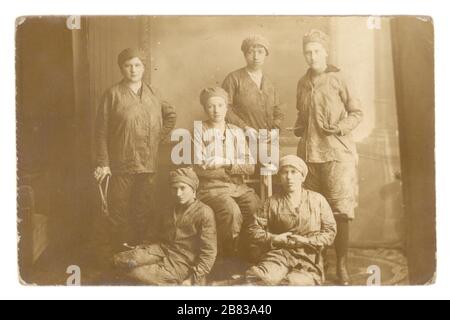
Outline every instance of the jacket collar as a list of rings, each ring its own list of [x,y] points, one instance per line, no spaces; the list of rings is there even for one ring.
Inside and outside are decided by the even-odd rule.
[[[141,96],[145,96],[143,95],[148,91],[150,91],[153,95],[154,93],[154,91],[152,87],[143,81],[142,82],[141,92]],[[131,92],[134,94],[135,94],[128,86],[125,81],[126,80],[122,80],[119,84],[122,90],[122,92]]]
[[[324,73],[335,73],[341,71],[340,69],[333,65],[328,65]],[[308,77],[311,78],[313,73],[313,72],[312,68],[309,68],[308,73]]]
[[[177,224],[186,217],[191,214],[197,212],[197,210],[195,210],[199,204],[199,200],[197,198],[191,205],[186,208],[185,209],[178,219],[177,220],[175,207],[172,208],[173,219],[176,223]]]

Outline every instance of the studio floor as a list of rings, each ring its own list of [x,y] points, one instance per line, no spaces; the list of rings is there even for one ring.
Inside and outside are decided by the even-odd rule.
[[[357,249],[355,248],[350,250],[349,257],[349,269],[352,285],[359,286],[366,286],[368,282],[373,283],[371,275],[375,271],[380,270],[381,285],[385,286],[408,285],[408,270],[406,257],[400,250],[392,249]],[[57,256],[48,254],[44,255],[33,267],[28,274],[27,279],[27,284],[31,285],[54,286],[62,286],[67,285],[67,279],[71,276],[67,272],[69,266],[76,266],[80,267],[81,277],[81,285],[87,286],[100,285],[123,285],[115,281],[106,280],[104,272],[90,265],[87,261],[86,257],[80,252],[71,252],[71,254],[61,254]],[[247,266],[239,263],[227,262],[223,262],[211,275],[208,284],[212,286],[235,286],[250,285],[244,279],[243,274]],[[332,286],[336,283],[335,272],[335,256],[333,250],[328,250],[327,280],[325,285]]]

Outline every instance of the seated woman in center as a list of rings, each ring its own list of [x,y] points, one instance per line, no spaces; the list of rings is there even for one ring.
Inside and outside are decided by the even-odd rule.
[[[280,159],[279,172],[283,192],[275,195],[268,199],[263,210],[255,216],[253,221],[249,226],[252,242],[257,243],[263,252],[258,263],[247,271],[247,277],[260,280],[267,285],[277,285],[286,283],[290,285],[321,285],[324,280],[324,272],[323,261],[320,249],[333,244],[336,234],[336,223],[331,209],[326,199],[322,195],[302,188],[308,172],[308,168],[304,161],[297,156],[289,155]]]
[[[200,96],[200,101],[208,118],[206,121],[202,121],[200,126],[196,125],[194,130],[195,156],[195,170],[200,180],[198,199],[213,209],[216,218],[218,238],[218,257],[234,257],[240,247],[245,255],[245,248],[239,246],[247,242],[240,230],[246,230],[246,226],[260,206],[260,201],[254,190],[247,186],[244,182],[244,176],[253,174],[255,170],[255,161],[252,161],[243,130],[225,121],[228,109],[228,93],[220,87],[202,89]]]

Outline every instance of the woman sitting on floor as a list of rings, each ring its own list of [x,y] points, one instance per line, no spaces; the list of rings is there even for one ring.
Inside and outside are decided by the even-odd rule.
[[[286,281],[290,285],[321,285],[324,280],[324,272],[321,248],[332,244],[336,234],[336,223],[331,208],[323,195],[302,188],[308,172],[307,166],[298,156],[290,155],[280,159],[280,169],[279,174],[283,190],[281,194],[276,194],[267,201],[263,211],[255,217],[249,228],[249,232],[253,241],[261,246],[265,252],[261,257],[258,264],[247,271],[247,278],[256,278],[268,285],[278,285]]]
[[[126,275],[139,283],[151,285],[196,285],[205,284],[207,276],[214,265],[217,253],[217,236],[214,215],[211,209],[196,199],[196,192],[199,182],[195,172],[190,168],[181,168],[170,173],[170,182],[175,204],[162,218],[159,237],[156,242],[146,245],[142,245],[133,250],[117,254],[114,258],[114,265],[122,270]]]

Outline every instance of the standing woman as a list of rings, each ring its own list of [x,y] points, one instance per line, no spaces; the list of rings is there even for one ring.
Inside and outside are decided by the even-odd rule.
[[[225,79],[222,86],[228,93],[230,98],[230,107],[227,117],[227,121],[232,124],[256,134],[255,130],[264,129],[280,129],[283,118],[280,107],[280,103],[278,93],[270,79],[263,72],[263,68],[266,57],[269,55],[269,41],[262,36],[256,35],[246,38],[242,43],[241,49],[244,55],[247,65],[229,74]]]
[[[297,102],[298,116],[295,128],[295,135],[301,138],[298,150],[299,156],[306,161],[309,168],[309,174],[305,184],[306,188],[323,194],[330,204],[337,222],[337,235],[335,241],[335,245],[337,257],[337,275],[340,285],[350,285],[350,280],[347,268],[347,260],[349,240],[349,222],[354,219],[354,209],[357,203],[357,167],[358,157],[355,143],[352,137],[352,131],[362,122],[363,114],[360,108],[360,101],[355,97],[341,71],[336,67],[328,64],[329,39],[326,34],[318,30],[312,30],[303,37],[303,51],[306,61],[310,67],[306,74],[300,79],[297,89]]]
[[[152,188],[157,170],[157,155],[160,141],[167,136],[174,127],[176,122],[176,114],[172,106],[162,100],[153,87],[142,81],[145,70],[145,53],[139,49],[126,49],[118,55],[118,64],[122,74],[123,80],[106,91],[102,99],[98,112],[95,131],[96,153],[96,169],[94,175],[100,184],[108,175],[112,175],[109,196],[109,222],[106,231],[109,239],[101,239],[107,243],[100,243],[115,252],[123,250],[123,243],[131,245],[142,243],[148,228],[152,222],[151,209]]]

